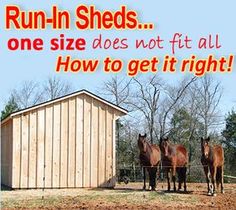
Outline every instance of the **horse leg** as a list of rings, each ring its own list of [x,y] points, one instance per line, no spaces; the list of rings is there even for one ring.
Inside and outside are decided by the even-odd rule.
[[[212,166],[211,168],[210,166],[211,176],[213,188],[213,194],[211,195],[216,196],[216,185],[215,187],[216,181],[216,176],[217,168],[214,166]]]
[[[146,171],[144,166],[143,168],[143,179],[144,181],[143,186],[143,190],[146,190]]]
[[[157,167],[154,167],[153,170],[153,190],[156,190],[156,185],[157,171]]]
[[[178,187],[178,191],[180,191],[182,187],[181,184],[181,182],[179,180]]]
[[[182,186],[181,187],[182,183],[182,168],[180,168],[177,170],[178,178],[178,191],[181,190]]]
[[[209,183],[209,173],[208,166],[204,166],[204,170],[206,178],[207,185],[208,191],[208,195],[211,195]]]
[[[216,181],[217,191],[219,191],[219,187],[221,176],[221,167],[217,167],[216,170]]]
[[[167,179],[168,187],[168,191],[170,191],[170,170],[169,169],[165,170],[167,171]]]
[[[153,188],[153,176],[152,171],[153,169],[152,168],[148,168],[149,180],[149,190],[152,190]]]
[[[150,168],[149,173],[150,180],[149,178],[150,182],[150,185],[149,183],[151,190],[155,190],[155,182],[154,184],[155,180],[155,176],[154,171],[155,173],[155,168]]]
[[[172,179],[174,186],[174,192],[176,192],[176,167],[173,167],[172,174]]]
[[[186,182],[187,176],[186,178],[187,172],[187,167],[185,167],[183,168],[183,172],[184,186],[184,190],[186,193],[187,189]]]
[[[220,178],[221,184],[221,193],[224,193],[224,189],[223,185],[224,179],[223,181],[224,177],[224,172],[223,167],[222,165],[220,169],[221,173],[221,178],[220,176],[221,180]]]

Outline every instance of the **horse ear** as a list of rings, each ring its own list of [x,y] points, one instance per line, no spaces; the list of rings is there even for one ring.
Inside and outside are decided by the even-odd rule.
[[[201,141],[202,143],[204,139],[202,138],[204,137],[201,137]]]
[[[164,137],[164,141],[169,141],[168,137],[166,137],[165,139]]]
[[[210,140],[210,137],[208,135],[208,138],[206,139],[209,143]]]
[[[145,139],[147,136],[146,132],[144,135]]]
[[[139,134],[139,139],[141,136],[141,134]]]

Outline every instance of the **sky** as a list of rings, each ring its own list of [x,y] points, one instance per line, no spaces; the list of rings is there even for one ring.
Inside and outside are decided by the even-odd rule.
[[[188,1],[184,0],[174,1],[169,0],[163,1],[152,0],[146,1],[137,0],[109,1],[102,0],[92,1],[69,1],[61,0],[45,1],[25,0],[21,1],[5,0],[1,0],[0,5],[0,57],[1,61],[0,92],[0,110],[2,110],[7,100],[12,89],[19,87],[23,81],[30,80],[41,82],[50,76],[56,76],[71,82],[76,89],[80,89],[84,88],[89,90],[95,92],[100,85],[115,74],[109,74],[102,71],[101,66],[94,74],[78,73],[56,73],[55,68],[56,60],[59,55],[69,55],[73,58],[84,59],[103,59],[107,57],[123,59],[126,62],[131,59],[139,59],[150,58],[154,55],[162,59],[166,54],[171,55],[171,47],[168,41],[172,38],[174,33],[181,33],[189,36],[192,40],[192,49],[186,49],[176,50],[175,56],[180,60],[186,58],[194,54],[198,57],[206,58],[210,53],[217,57],[235,55],[236,53],[236,31],[235,27],[236,13],[236,1],[232,0],[226,1],[206,1],[202,0],[194,1]],[[154,23],[154,30],[145,31],[137,30],[79,30],[74,27],[75,15],[75,10],[80,4],[93,5],[100,10],[109,10],[114,11],[119,10],[121,5],[126,5],[128,9],[137,11],[139,21],[145,23]],[[50,16],[52,6],[56,5],[62,10],[68,10],[71,14],[72,26],[70,30],[53,30],[49,28],[45,30],[5,30],[5,5],[18,5],[21,9],[26,11],[33,10],[43,10]],[[236,76],[235,70],[236,66],[234,60],[232,73],[223,74],[221,73],[213,74],[216,80],[221,82],[224,91],[220,106],[223,115],[236,106],[235,82]],[[53,52],[49,50],[49,41],[53,38],[57,38],[64,33],[66,37],[79,38],[85,38],[88,45],[85,51],[66,51]],[[39,52],[35,51],[10,51],[7,47],[7,43],[10,38],[43,38],[45,50]],[[98,50],[92,50],[90,46],[93,39],[98,37],[101,33],[103,39],[128,38],[129,48],[125,50],[104,49]],[[155,49],[151,50],[143,49],[135,49],[134,44],[136,39],[141,39],[148,40],[153,38],[157,38],[158,34],[164,41],[164,49]],[[197,47],[197,41],[201,37],[207,37],[210,33],[213,37],[213,41],[216,34],[219,34],[220,49],[199,50]],[[161,76],[169,83],[176,84],[186,74],[180,73],[166,73]],[[126,70],[124,69],[118,74],[121,76],[126,76]]]

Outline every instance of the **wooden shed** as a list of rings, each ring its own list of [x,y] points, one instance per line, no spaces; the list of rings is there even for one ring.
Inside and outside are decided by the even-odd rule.
[[[115,174],[116,170],[115,163],[115,121],[120,117],[126,114],[127,111],[85,90],[81,90],[72,94],[25,109],[14,113],[1,122],[1,183],[10,187],[18,189],[25,188],[64,188],[87,187],[113,187],[115,184]]]

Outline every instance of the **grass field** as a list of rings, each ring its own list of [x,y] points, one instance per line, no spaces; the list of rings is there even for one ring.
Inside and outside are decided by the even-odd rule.
[[[115,189],[62,189],[32,190],[21,190],[7,191],[3,190],[1,193],[1,201],[2,209],[79,209],[155,209],[201,209],[236,209],[236,184],[225,184],[225,194],[219,194],[215,197],[207,196],[206,191],[206,184],[188,183],[188,193],[178,192],[165,192],[166,183],[159,183],[157,186],[157,191],[145,191],[141,190],[143,184],[139,183],[130,183],[127,185],[117,185]]]

